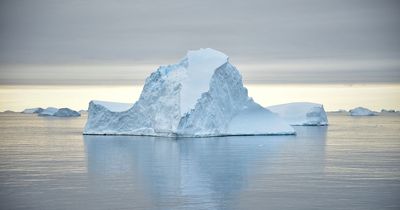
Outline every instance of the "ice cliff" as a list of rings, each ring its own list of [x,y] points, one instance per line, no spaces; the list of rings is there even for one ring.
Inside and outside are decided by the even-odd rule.
[[[328,125],[327,115],[322,104],[319,104],[307,102],[295,102],[293,103],[283,104],[266,107],[270,110],[275,113],[276,113],[291,125],[302,126],[302,125],[309,126],[321,126]]]
[[[91,101],[89,105],[87,122],[83,134],[135,135],[172,136],[197,136],[195,137],[234,135],[276,135],[295,134],[294,129],[277,115],[262,107],[249,98],[247,90],[243,85],[240,73],[228,60],[228,56],[218,51],[211,49],[202,49],[194,51],[190,51],[179,63],[160,67],[147,78],[139,99],[133,104],[127,104],[99,101]]]

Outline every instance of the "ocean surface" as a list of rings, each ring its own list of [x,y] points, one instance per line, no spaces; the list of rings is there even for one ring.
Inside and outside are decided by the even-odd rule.
[[[352,117],[339,114],[329,114],[330,125],[326,127],[296,127],[298,136],[263,136],[200,138],[170,138],[123,136],[83,136],[81,133],[86,120],[86,116],[68,119],[39,117],[34,115],[14,113],[2,113],[0,117],[0,209],[38,209],[42,210],[71,209],[255,209],[294,209],[298,210],[325,209],[358,209],[362,210],[393,209],[400,209],[400,115],[390,115],[371,117]]]

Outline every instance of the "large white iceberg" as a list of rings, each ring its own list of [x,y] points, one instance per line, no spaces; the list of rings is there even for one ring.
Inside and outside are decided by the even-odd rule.
[[[247,90],[243,85],[241,76],[238,70],[228,62],[228,57],[221,52],[211,49],[202,49],[195,51],[189,51],[185,57],[177,64],[160,67],[147,78],[139,99],[135,104],[127,104],[99,101],[91,101],[89,105],[87,122],[83,134],[135,135],[172,136],[193,136],[197,137],[210,136],[239,135],[276,135],[295,134],[294,129],[282,119],[267,109],[262,107],[249,98]]]
[[[322,104],[313,103],[307,102],[295,102],[293,103],[283,104],[266,107],[270,110],[275,113],[276,113],[291,125],[302,126],[323,126],[328,125],[327,115]]]
[[[366,108],[362,107],[359,107],[349,110],[350,115],[353,116],[375,116],[376,114],[376,113]]]

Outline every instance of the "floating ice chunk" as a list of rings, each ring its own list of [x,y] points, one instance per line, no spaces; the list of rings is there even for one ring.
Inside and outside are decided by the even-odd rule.
[[[43,110],[43,111],[38,113],[39,116],[53,116],[58,110],[58,109],[53,107],[49,107]]]
[[[353,116],[375,116],[376,114],[376,113],[366,108],[362,107],[359,107],[349,110],[350,115]]]
[[[275,113],[276,113],[291,125],[321,126],[328,125],[327,115],[322,104],[313,103],[307,102],[295,102],[293,103],[283,104],[266,107],[270,110]]]
[[[51,116],[62,117],[78,117],[82,115],[79,112],[72,110],[68,108],[61,108]]]

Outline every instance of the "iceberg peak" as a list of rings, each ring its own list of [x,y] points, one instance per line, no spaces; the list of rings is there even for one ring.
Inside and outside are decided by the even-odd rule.
[[[228,56],[223,53],[216,50],[209,48],[205,48],[207,49],[203,49],[192,51],[188,51],[187,56],[186,55],[187,61],[186,74],[181,82],[182,88],[180,93],[181,97],[181,116],[193,109],[197,101],[200,97],[202,93],[207,92],[211,78],[215,71],[217,69],[228,62]]]
[[[187,52],[186,57],[188,60],[188,65],[194,67],[203,67],[206,69],[215,69],[221,66],[227,62],[229,57],[223,53],[214,49],[210,48],[202,48],[198,50],[190,50]]]

